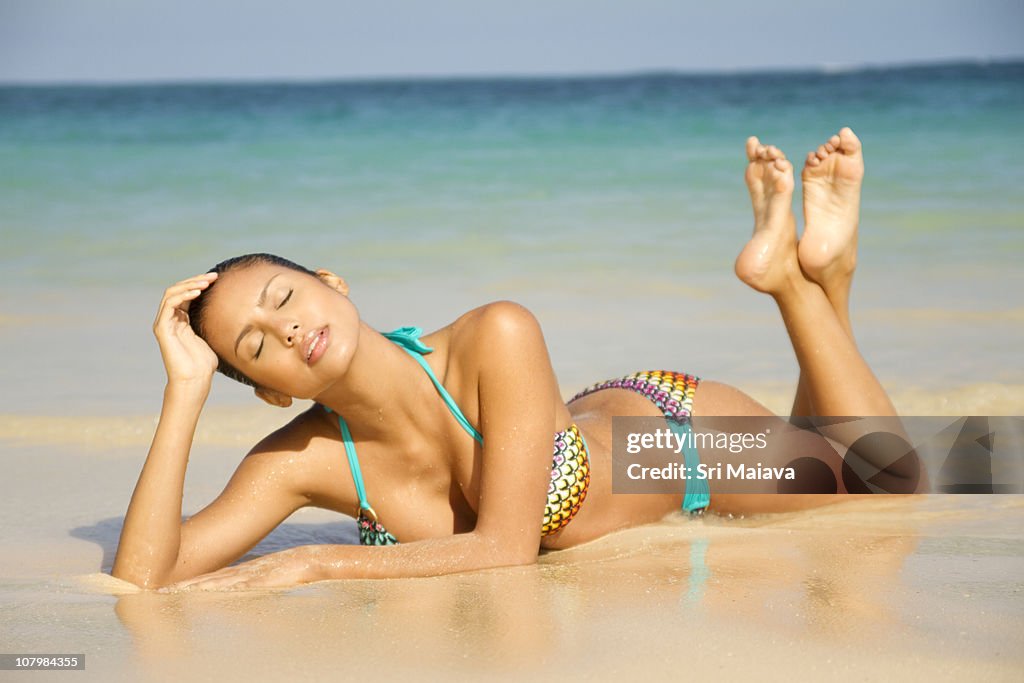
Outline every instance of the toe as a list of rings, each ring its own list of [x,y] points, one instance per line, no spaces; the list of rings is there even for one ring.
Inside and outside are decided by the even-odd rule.
[[[752,163],[748,165],[745,175],[745,181],[752,196],[756,198],[762,195],[763,191],[763,170],[761,165],[757,163]]]
[[[808,153],[806,160],[806,165],[811,166],[816,166],[820,163],[816,153],[812,151]]]
[[[861,147],[861,143],[859,139],[849,127],[844,127],[839,132],[838,136],[841,142],[840,145],[842,150],[848,154],[854,154],[860,151]]]
[[[829,154],[824,145],[818,146],[818,148],[816,153],[819,159],[824,160]]]
[[[757,157],[757,151],[760,145],[758,138],[753,135],[746,140],[746,153],[749,161],[755,161]]]

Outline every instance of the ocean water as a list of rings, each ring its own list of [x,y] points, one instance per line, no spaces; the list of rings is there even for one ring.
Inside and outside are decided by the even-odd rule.
[[[805,154],[843,125],[851,125],[864,141],[867,167],[853,314],[861,347],[883,381],[927,389],[974,382],[1023,383],[1024,292],[1024,161],[1024,62],[853,71],[689,76],[672,74],[594,78],[0,88],[0,342],[5,387],[0,413],[75,412],[155,411],[163,375],[150,326],[164,287],[234,254],[265,250],[345,275],[364,318],[380,327],[416,323],[430,330],[485,302],[511,298],[531,307],[543,323],[556,370],[567,391],[614,374],[658,364],[736,383],[795,381],[796,365],[772,303],[734,280],[731,263],[751,230],[750,208],[743,182],[743,142],[751,133],[780,146],[800,168]],[[225,386],[212,400],[240,401],[244,392]]]

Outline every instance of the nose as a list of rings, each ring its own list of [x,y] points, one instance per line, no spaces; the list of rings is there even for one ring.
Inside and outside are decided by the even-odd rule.
[[[284,331],[285,338],[288,345],[299,343],[301,337],[299,323],[292,322],[287,324]]]

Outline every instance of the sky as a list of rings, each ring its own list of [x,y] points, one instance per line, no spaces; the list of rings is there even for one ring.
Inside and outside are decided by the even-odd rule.
[[[918,63],[955,60],[999,60],[1024,58],[1024,0],[804,0],[691,2],[660,0],[373,0],[291,0],[0,0],[0,83],[145,82],[231,80],[320,80],[382,77],[607,74],[653,71],[702,72]]]

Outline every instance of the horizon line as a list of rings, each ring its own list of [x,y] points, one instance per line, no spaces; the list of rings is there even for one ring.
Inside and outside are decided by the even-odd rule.
[[[888,62],[825,62],[813,65],[797,66],[729,67],[700,69],[650,68],[615,71],[531,73],[530,72],[425,74],[391,74],[336,76],[276,76],[270,77],[246,76],[224,77],[216,76],[191,78],[187,77],[149,78],[115,80],[103,79],[55,80],[26,79],[22,80],[0,80],[1,88],[31,87],[140,87],[230,85],[306,85],[388,83],[419,81],[447,82],[460,81],[517,81],[625,79],[647,77],[701,77],[788,74],[844,74],[875,71],[921,69],[960,66],[997,66],[1024,65],[1024,55],[1008,57],[970,57],[929,60],[908,60]]]

